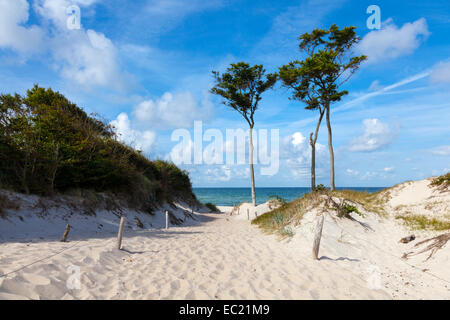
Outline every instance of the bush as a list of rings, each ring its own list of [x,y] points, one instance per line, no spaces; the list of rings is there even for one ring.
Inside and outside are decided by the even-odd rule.
[[[92,116],[87,115],[82,109],[68,100],[61,94],[50,89],[41,88],[36,85],[23,97],[19,95],[0,95],[0,185],[18,192],[48,195],[57,192],[65,192],[71,189],[88,189],[97,192],[108,192],[119,194],[137,209],[151,213],[157,202],[172,201],[176,198],[182,198],[190,201],[195,199],[188,174],[171,163],[159,160],[152,162],[139,152],[119,141],[113,127]]]
[[[321,193],[325,193],[329,191],[327,187],[322,184],[320,184],[316,186],[313,190],[315,192]]]
[[[345,204],[341,206],[338,211],[337,216],[341,218],[341,217],[345,217],[348,218],[352,212],[354,212],[361,216],[362,216],[362,213],[354,206],[349,204]]]
[[[205,206],[212,212],[219,212],[219,209],[216,207],[217,206],[211,203],[205,203]]]
[[[443,190],[448,189],[446,188],[450,187],[450,172],[446,174],[435,178],[432,180],[430,185],[432,186],[436,186]]]

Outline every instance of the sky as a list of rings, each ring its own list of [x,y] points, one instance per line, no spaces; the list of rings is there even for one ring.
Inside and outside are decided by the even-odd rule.
[[[298,36],[317,28],[327,28],[334,23],[341,27],[354,25],[361,40],[353,49],[354,54],[365,54],[369,58],[343,87],[349,94],[332,106],[331,116],[337,187],[385,187],[408,180],[416,180],[450,172],[450,9],[446,1],[304,0],[300,1],[190,0],[0,0],[0,93],[24,93],[35,84],[59,91],[87,112],[96,114],[115,127],[120,140],[140,150],[151,159],[164,159],[174,162],[189,173],[194,187],[247,187],[250,183],[248,161],[238,162],[239,154],[248,159],[248,153],[232,146],[228,133],[238,129],[249,130],[243,117],[222,103],[220,98],[208,92],[215,83],[210,71],[224,72],[229,64],[241,61],[263,65],[267,72],[276,72],[280,66],[305,57],[298,49]],[[257,155],[264,154],[263,133],[274,136],[267,146],[271,156],[265,162],[263,157],[255,162],[256,187],[309,187],[311,153],[308,140],[318,118],[317,112],[306,110],[301,102],[289,99],[291,92],[277,84],[274,89],[264,93],[255,117],[255,132],[261,141],[256,150]],[[320,127],[317,149],[317,182],[329,185],[329,160],[326,123]],[[366,10],[372,5],[380,7],[380,29],[367,22],[374,12]],[[194,123],[201,124],[203,133],[194,138]],[[184,145],[174,138],[183,136]],[[200,154],[199,162],[195,163],[195,154]]]

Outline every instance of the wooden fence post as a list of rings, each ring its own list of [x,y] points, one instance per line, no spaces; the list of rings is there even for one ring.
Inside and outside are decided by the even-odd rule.
[[[313,250],[312,251],[313,255],[313,259],[317,260],[319,259],[318,256],[319,251],[320,243],[322,232],[324,221],[324,214],[321,214],[321,215],[317,217],[315,229],[314,234]]]
[[[255,211],[255,218],[259,217],[258,216],[257,211]]]
[[[68,236],[71,228],[72,227],[68,224],[67,224],[62,238],[61,241],[62,242],[66,242]]]
[[[247,207],[247,214],[248,220],[250,220],[249,217],[249,209]]]
[[[118,247],[119,251],[121,249],[122,239],[124,229],[125,225],[125,217],[121,217],[119,229],[118,236]]]
[[[167,209],[165,212],[166,216],[166,229],[170,228],[169,227],[169,217]]]

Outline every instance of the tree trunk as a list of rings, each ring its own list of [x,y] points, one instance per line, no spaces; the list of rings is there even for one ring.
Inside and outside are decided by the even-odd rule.
[[[251,182],[251,186],[252,202],[253,206],[256,206],[256,202],[255,183],[254,175],[253,156],[253,136],[252,138],[253,131],[253,127],[250,126],[249,135],[249,140],[250,148],[249,152],[250,168]]]
[[[335,181],[334,160],[334,153],[332,143],[332,132],[330,120],[330,110],[329,103],[326,107],[326,117],[328,132],[328,143],[330,158],[330,187],[331,191],[335,191]]]
[[[310,144],[312,149],[311,166],[311,187],[314,191],[316,186],[315,181],[315,146],[318,136],[318,134],[321,122],[323,118],[324,112],[321,108],[320,111],[320,116],[315,130],[314,137],[313,139],[313,133],[311,133],[310,138]]]
[[[311,186],[313,192],[315,189],[315,143],[313,139],[313,133],[311,133],[310,138],[310,143],[312,152],[311,157]]]

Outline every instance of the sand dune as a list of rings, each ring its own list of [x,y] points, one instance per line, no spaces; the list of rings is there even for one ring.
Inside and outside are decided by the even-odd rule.
[[[83,234],[73,233],[68,244],[57,241],[66,220],[53,221],[47,217],[25,217],[23,222],[12,215],[1,223],[3,236],[0,248],[0,292],[0,299],[393,299],[450,299],[450,249],[447,244],[428,261],[423,253],[405,261],[401,258],[404,253],[413,249],[414,243],[438,232],[414,232],[418,240],[404,245],[397,240],[412,233],[396,219],[369,214],[357,220],[371,227],[365,230],[359,222],[326,216],[318,262],[311,258],[313,228],[316,214],[314,210],[305,215],[292,238],[281,241],[274,236],[265,234],[247,220],[246,208],[238,214],[228,215],[232,208],[222,207],[223,214],[196,213],[181,226],[171,226],[169,230],[162,229],[164,219],[161,210],[152,217],[140,216],[146,229],[136,228],[131,219],[138,213],[127,212],[129,224],[125,231],[122,251],[116,248],[118,217],[105,213],[92,217],[72,217],[79,230],[88,224],[93,226]],[[390,211],[402,201],[408,202],[405,192],[411,192],[407,187],[400,187],[390,195]],[[26,225],[27,236],[11,238]],[[173,213],[181,217],[187,209],[180,205]],[[257,208],[258,215],[270,209],[266,203]],[[80,272],[79,289],[74,281],[78,267]],[[97,230],[100,220],[103,225],[103,230]],[[38,229],[32,227],[34,222]]]
[[[0,262],[0,270],[6,273],[39,258],[51,255],[66,248],[70,248],[58,255],[0,279],[0,298],[61,299],[281,299],[390,298],[385,291],[368,289],[365,281],[331,261],[313,262],[309,256],[294,252],[284,244],[262,233],[247,222],[232,220],[225,215],[208,215],[201,217],[202,223],[188,227],[177,227],[167,230],[154,230],[126,233],[122,251],[117,251],[115,238],[92,239],[75,243],[44,242],[34,243],[14,243],[2,244],[2,256]],[[69,275],[66,270],[72,264],[81,267],[81,290],[69,290],[66,286]]]

